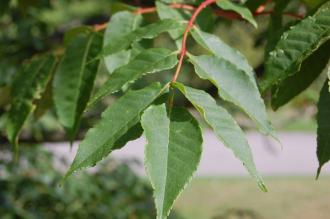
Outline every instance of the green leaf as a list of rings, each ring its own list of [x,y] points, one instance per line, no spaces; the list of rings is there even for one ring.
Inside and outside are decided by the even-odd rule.
[[[326,2],[327,1],[329,0],[301,0],[305,3],[306,3],[307,6],[311,8],[315,8],[321,5],[321,4]]]
[[[45,89],[53,71],[55,66],[56,60],[53,56],[47,55],[42,58],[38,58],[31,61],[15,79],[12,84],[11,97],[11,106],[8,115],[7,125],[6,130],[9,141],[15,146],[16,153],[18,150],[18,136],[25,122],[29,116],[35,109],[35,101],[40,98]]]
[[[127,11],[123,11],[115,14],[111,17],[104,35],[104,39],[103,46],[104,48],[111,44],[121,40],[121,38],[135,30],[138,26],[139,27],[142,21],[142,16]],[[123,50],[105,57],[104,60],[107,69],[110,74],[116,69],[128,63],[130,59],[131,55],[131,50]]]
[[[129,45],[135,42],[139,41],[143,39],[151,39],[155,37],[164,32],[178,29],[182,26],[182,22],[176,20],[166,19],[165,20],[161,20],[146,26],[139,28],[134,31],[123,36],[117,40],[111,42],[110,44],[103,48],[103,50],[101,53],[102,56],[106,56],[126,49],[130,46]]]
[[[91,94],[99,63],[98,61],[89,62],[99,53],[102,45],[102,38],[96,33],[89,34],[81,33],[76,36],[74,40],[71,41],[66,50],[66,52],[59,65],[54,78],[53,88],[54,102],[60,123],[65,127],[71,140],[72,140],[79,125],[80,119],[84,111]]]
[[[157,219],[166,219],[174,202],[191,178],[198,166],[201,157],[202,149],[202,135],[201,130],[197,122],[191,114],[185,108],[173,108],[169,119],[167,115],[165,104],[162,105],[152,106],[147,109],[142,116],[141,122],[148,143],[145,149],[145,164],[147,172],[154,190],[154,196],[157,213]]]
[[[270,123],[268,120],[265,106],[255,83],[251,78],[251,76],[226,60],[218,57],[205,55],[201,56],[195,56],[188,54],[191,62],[194,66],[196,72],[200,78],[209,80],[218,88],[219,94],[224,100],[234,103],[248,114],[250,118],[254,120],[261,132],[271,135],[276,138]]]
[[[329,81],[327,80],[324,85],[322,89],[320,94],[320,98],[318,103],[318,107],[317,122],[318,126],[317,131],[317,155],[319,162],[319,167],[317,171],[317,179],[319,176],[322,168],[324,164],[328,162],[330,159],[330,128],[329,124],[330,112],[330,94],[328,86]]]
[[[89,105],[90,106],[106,95],[113,93],[119,90],[124,86],[128,84],[133,82],[145,74],[153,73],[173,68],[177,63],[177,53],[164,48],[152,48],[143,51],[132,60],[126,65],[119,68],[111,75],[109,80],[105,83],[95,95],[90,102]]]
[[[280,40],[273,51],[270,54],[269,58],[266,63],[266,69],[264,77],[260,84],[262,92],[274,85],[279,83],[291,75],[295,74],[296,72],[300,70],[302,62],[321,46],[325,42],[330,38],[330,2],[326,3],[312,16],[307,17],[282,35]]]
[[[37,120],[41,118],[53,105],[52,85],[53,78],[53,76],[49,81],[43,93],[39,99],[35,101],[34,100],[36,107],[33,116],[35,120]]]
[[[257,23],[254,18],[253,15],[249,9],[244,6],[240,5],[239,5],[228,0],[219,0],[216,2],[218,6],[224,10],[230,10],[235,12],[239,14],[246,20],[250,23],[256,28],[258,27]]]
[[[186,20],[182,13],[175,9],[173,9],[169,7],[165,4],[159,1],[156,1],[156,7],[159,18],[163,20],[166,19],[175,19],[180,21],[184,21]],[[185,29],[185,26],[181,26],[181,28],[174,30],[169,31],[169,33],[172,39],[175,40],[176,45],[179,50],[181,47],[183,34]]]
[[[141,113],[161,94],[162,90],[160,84],[156,83],[143,89],[134,91],[129,91],[123,96],[115,102],[103,112],[100,121],[92,128],[88,131],[84,139],[80,144],[74,160],[65,176],[65,179],[74,172],[80,169],[93,166],[109,154],[113,150],[122,146],[123,138],[126,138],[121,136],[127,135],[131,136],[131,134],[126,134],[128,130],[135,126],[139,122]],[[130,136],[125,139],[132,139]]]
[[[195,27],[191,30],[191,33],[196,42],[203,47],[219,58],[227,61],[234,65],[241,70],[245,71],[251,78],[252,81],[256,84],[255,78],[255,74],[253,69],[249,64],[246,58],[237,50],[229,46],[225,43],[218,37],[212,34],[207,33],[202,31]]]
[[[267,42],[265,54],[265,58],[268,58],[269,52],[273,50],[275,47],[281,36],[281,35],[285,29],[283,26],[283,12],[290,2],[286,0],[278,0],[274,2],[275,4],[273,11],[271,15],[268,27],[267,34]]]
[[[304,61],[299,71],[285,79],[278,85],[273,88],[272,101],[271,101],[273,109],[275,110],[284,105],[311,85],[314,80],[321,74],[323,70],[327,65],[330,58],[330,40],[324,44],[315,52]]]
[[[217,105],[215,100],[207,93],[201,90],[198,90],[184,85],[180,83],[175,83],[174,86],[178,88],[185,96],[194,106],[198,110],[201,115],[212,128],[216,134],[219,139],[224,143],[224,145],[231,149],[235,155],[243,164],[251,175],[257,182],[259,186],[263,191],[267,191],[261,176],[259,174],[256,169],[250,147],[245,137],[244,133],[236,122],[228,112],[222,107]]]
[[[85,34],[89,34],[91,33],[93,29],[89,26],[81,26],[71,29],[65,33],[64,38],[64,45],[67,47],[71,42],[73,40],[77,37],[77,35],[84,33]]]

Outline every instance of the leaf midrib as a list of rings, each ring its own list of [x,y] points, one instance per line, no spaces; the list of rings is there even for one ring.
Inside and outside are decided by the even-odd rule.
[[[94,37],[94,35],[89,35],[88,38],[89,38],[85,48],[85,53],[84,51],[83,57],[80,68],[79,75],[78,88],[75,93],[76,94],[75,97],[74,111],[75,113],[76,114],[78,110],[78,104],[80,97],[81,94],[80,89],[82,84],[84,71],[85,71],[86,61],[87,61],[88,55],[90,48],[91,45]],[[74,123],[76,122],[75,120]],[[76,118],[76,115],[75,116]]]

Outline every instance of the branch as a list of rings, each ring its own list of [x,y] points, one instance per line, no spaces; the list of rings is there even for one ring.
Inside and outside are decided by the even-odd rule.
[[[234,12],[225,11],[220,9],[214,9],[213,11],[215,15],[226,18],[231,20],[242,19],[242,17],[238,14]],[[196,11],[199,7],[195,8],[197,7],[191,5],[174,3],[174,4],[167,5],[171,8],[176,9],[180,9],[192,11]],[[154,13],[157,11],[156,7],[148,7],[144,8],[140,8],[134,11],[133,12],[133,13],[138,14],[143,14]],[[274,10],[265,11],[265,7],[266,6],[262,5],[252,14],[255,16],[259,16],[272,14]],[[303,19],[304,17],[305,16],[299,14],[291,13],[284,12],[283,15],[288,16],[299,19]],[[107,28],[107,23],[103,23],[103,24],[94,25],[94,30],[97,31],[101,31]]]
[[[205,0],[204,2],[199,5],[199,6],[195,11],[189,21],[185,30],[183,37],[181,48],[179,63],[178,63],[176,71],[173,77],[172,82],[175,82],[177,79],[180,73],[182,67],[183,61],[187,51],[186,50],[186,43],[189,32],[191,28],[192,28],[197,17],[204,8],[216,2],[216,0]]]

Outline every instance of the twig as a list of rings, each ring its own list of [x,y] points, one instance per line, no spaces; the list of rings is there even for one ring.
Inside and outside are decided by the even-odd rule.
[[[189,32],[191,28],[192,28],[197,17],[204,8],[216,2],[216,0],[205,0],[204,2],[199,5],[199,6],[195,11],[189,21],[187,25],[183,36],[181,48],[180,57],[177,67],[176,71],[173,77],[172,82],[175,82],[177,79],[180,73],[182,67],[183,61],[187,51],[186,50],[186,43]]]
[[[238,14],[234,12],[225,11],[220,9],[214,9],[213,11],[215,15],[229,19],[233,20],[238,19],[242,19],[242,17]],[[171,8],[176,9],[182,9],[191,11],[195,11],[200,7],[195,7],[191,5],[174,3],[174,4],[167,5]],[[154,13],[157,11],[156,7],[148,7],[144,8],[139,8],[132,13],[137,14],[143,14]],[[252,14],[255,16],[259,16],[272,14],[273,12],[272,10],[266,11],[265,12],[265,7],[266,6],[262,5]],[[94,25],[94,31],[101,31],[107,28],[107,23],[102,23],[104,24],[100,24]],[[299,19],[305,18],[303,17],[305,16],[299,14],[284,12],[283,15],[293,17]]]

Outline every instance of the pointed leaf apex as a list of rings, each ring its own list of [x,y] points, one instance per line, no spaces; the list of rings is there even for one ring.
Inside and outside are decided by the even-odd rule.
[[[322,166],[323,165],[320,165],[317,170],[317,172],[315,180],[318,180],[321,172]]]

